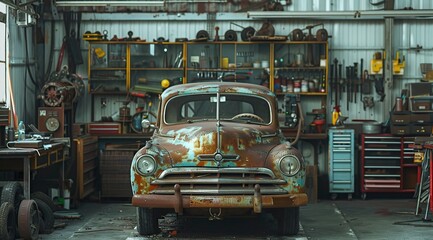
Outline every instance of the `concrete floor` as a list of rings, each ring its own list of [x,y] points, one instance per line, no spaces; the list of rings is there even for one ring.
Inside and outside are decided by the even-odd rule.
[[[400,198],[399,199],[335,200],[321,200],[317,203],[306,206],[301,208],[301,231],[296,237],[275,237],[275,222],[269,214],[257,219],[246,219],[241,220],[231,219],[219,221],[211,221],[200,219],[188,220],[183,230],[179,231],[175,239],[331,239],[335,240],[342,239],[408,239],[412,240],[433,238],[433,222],[423,220],[424,212],[418,216],[414,215],[416,204],[416,199]],[[67,223],[63,229],[57,229],[50,235],[40,235],[40,239],[46,240],[75,239],[108,240],[125,240],[166,239],[160,235],[144,237],[138,236],[135,229],[136,222],[135,213],[135,208],[127,203],[99,203],[85,202],[77,209],[71,211],[79,212],[82,218],[73,220],[63,219],[57,219],[56,223]],[[423,204],[421,209],[426,210]]]

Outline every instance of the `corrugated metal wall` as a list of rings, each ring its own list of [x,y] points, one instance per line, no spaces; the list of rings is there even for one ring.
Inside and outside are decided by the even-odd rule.
[[[200,30],[204,29],[209,31],[212,38],[214,34],[214,26],[220,26],[220,36],[228,29],[243,30],[232,23],[233,22],[244,27],[251,26],[258,30],[264,21],[248,19],[245,13],[238,13],[231,17],[224,18],[224,13],[190,15],[182,13],[178,16],[161,13],[153,14],[151,21],[145,13],[127,14],[113,14],[103,15],[105,19],[101,19],[101,15],[96,13],[92,14],[84,14],[80,35],[86,31],[98,31],[107,30],[110,39],[115,33],[118,37],[125,37],[130,29],[135,35],[150,41],[159,37],[163,37],[172,41],[177,37],[195,38],[195,34]],[[346,65],[350,65],[363,59],[365,68],[369,67],[369,63],[374,53],[384,49],[384,22],[377,20],[368,21],[322,21],[332,38],[329,40],[330,60],[337,59]],[[407,83],[417,81],[421,76],[418,64],[425,62],[432,62],[431,55],[433,49],[429,40],[429,34],[433,27],[430,20],[396,20],[394,26],[394,50],[400,50],[404,54],[407,62],[404,76],[395,77],[392,95],[397,96]],[[283,7],[288,11],[331,11],[354,10],[371,10],[380,9],[384,6],[371,6],[368,1],[327,0],[307,0],[305,1],[293,1],[292,5]],[[374,108],[364,111],[362,104],[358,100],[357,104],[350,104],[350,115],[343,104],[343,113],[347,113],[353,119],[374,119],[380,121],[386,121],[388,111],[378,102]],[[9,23],[11,30],[11,59],[24,59],[22,29],[17,29],[13,17]],[[318,23],[321,21],[286,20],[272,21],[278,35],[285,35],[295,28],[303,28],[307,25]],[[416,9],[431,9],[433,5],[432,1],[421,0],[417,1],[396,1],[396,9],[407,7],[412,7]],[[86,94],[79,102],[77,121],[90,121],[89,101],[90,97]],[[25,68],[18,65],[13,65],[12,76],[14,83],[14,88],[17,92],[23,89]],[[54,59],[57,60],[61,43],[65,35],[63,21],[58,20],[55,24],[56,34]],[[304,109],[318,108],[316,100],[310,101],[304,97]],[[87,67],[86,63],[78,67],[78,72],[87,80]],[[83,58],[87,56],[87,43],[83,41],[81,43]],[[187,11],[185,4],[177,4],[178,10]],[[419,52],[412,49],[418,45],[423,47]],[[49,27],[45,27],[44,35],[49,36]],[[23,102],[18,99],[17,107],[22,108]],[[50,48],[50,42],[46,39],[46,49]],[[117,103],[112,109],[117,109]],[[344,96],[341,103],[345,103]],[[231,11],[228,8],[222,10]],[[376,94],[375,99],[379,99]]]
[[[338,59],[339,63],[343,63],[343,68],[356,62],[360,63],[362,58],[364,61],[364,68],[368,69],[370,65],[370,61],[374,53],[384,49],[384,26],[382,21],[349,21],[344,23],[324,22],[325,27],[332,37],[329,41],[329,52],[330,60]],[[109,37],[115,34],[119,37],[125,37],[128,31],[133,31],[134,35],[150,41],[159,37],[163,37],[172,41],[178,37],[194,38],[196,33],[200,30],[208,28],[208,23],[201,21],[180,21],[176,22],[164,21],[160,22],[154,21],[145,22],[133,21],[125,21],[111,22],[105,21],[93,22],[87,21],[82,23],[81,28],[85,31],[101,31],[106,29],[109,33]],[[350,112],[351,119],[373,119],[379,121],[385,121],[389,114],[384,114],[388,108],[378,101],[380,97],[376,94],[371,94],[374,98],[376,102],[374,108],[367,108],[365,111],[363,105],[360,101],[358,93],[357,103],[349,103],[349,110],[347,110],[346,94],[344,93],[340,103],[342,106],[343,114]],[[428,61],[426,58],[420,59],[417,58],[427,51],[418,52],[406,50],[402,52],[406,57],[408,67],[406,71],[405,75],[410,76],[411,80],[420,76],[419,69],[419,63]],[[290,22],[275,22],[274,26],[276,30],[276,34],[283,35],[288,35],[292,29],[304,27],[318,22],[304,21],[292,21]],[[229,29],[242,30],[238,27],[230,24],[230,20],[225,22],[215,22],[214,26],[219,26],[221,30],[220,34]],[[316,100],[310,102],[311,98],[303,97],[304,109],[309,110],[320,107]],[[404,34],[400,34],[399,31],[413,27],[416,22],[410,22],[408,23],[396,24],[396,36],[407,36]],[[396,77],[394,89],[397,95],[408,80],[403,77]],[[236,21],[236,23],[242,26],[253,26],[256,30],[260,28],[262,23],[258,21]],[[404,48],[408,49],[411,45],[401,39],[395,38],[401,42],[396,49]],[[82,51],[85,55],[87,42],[82,42]],[[419,25],[418,29],[425,29],[430,26],[425,22],[423,27]],[[63,36],[62,31],[63,27],[59,24],[59,36]],[[333,103],[328,102],[328,111],[331,112]],[[86,76],[85,68],[78,68],[84,71],[81,75]],[[88,120],[88,114],[79,114],[79,116],[85,116]],[[427,43],[423,41],[419,44]]]

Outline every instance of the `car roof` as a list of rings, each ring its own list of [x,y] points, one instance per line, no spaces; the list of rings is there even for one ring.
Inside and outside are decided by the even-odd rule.
[[[260,85],[247,83],[231,82],[204,82],[202,83],[189,83],[185,84],[177,85],[170,87],[163,92],[161,96],[163,99],[172,97],[178,95],[188,95],[202,93],[218,93],[216,92],[225,93],[236,93],[256,95],[266,96],[270,97],[274,97],[276,95],[266,87]]]

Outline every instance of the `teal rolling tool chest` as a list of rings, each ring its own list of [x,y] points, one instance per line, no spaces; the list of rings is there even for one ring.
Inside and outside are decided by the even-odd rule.
[[[329,191],[331,194],[331,198],[335,200],[337,198],[337,194],[342,193],[346,193],[349,200],[352,199],[352,194],[354,191],[354,162],[355,150],[354,129],[330,129],[329,132]]]

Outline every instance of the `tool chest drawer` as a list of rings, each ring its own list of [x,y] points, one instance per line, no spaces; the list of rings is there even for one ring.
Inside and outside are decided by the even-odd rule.
[[[337,193],[347,193],[350,200],[351,195],[354,191],[354,129],[330,129],[329,132],[329,190],[333,199],[335,199]]]
[[[413,143],[414,139],[413,137],[403,137],[386,134],[363,134],[361,137],[361,188],[362,198],[365,199],[367,192],[410,192],[415,190],[404,182],[413,180],[409,179],[417,176],[410,176],[406,173],[413,173],[417,166],[413,162],[413,149],[409,148],[409,144]]]

